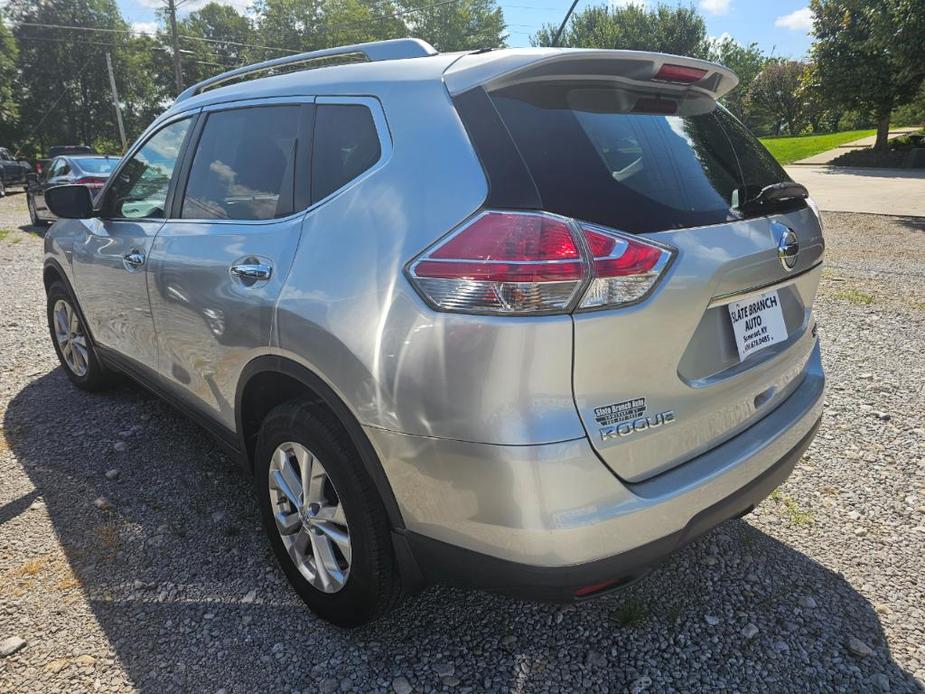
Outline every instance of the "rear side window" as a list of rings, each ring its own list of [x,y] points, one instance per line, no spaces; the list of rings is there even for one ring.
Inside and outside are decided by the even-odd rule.
[[[297,156],[299,127],[301,108],[297,105],[244,108],[210,113],[206,122],[194,156],[182,205],[181,218],[196,219],[265,220],[289,215],[293,210],[294,169]]]
[[[710,101],[683,103],[677,116],[664,114],[665,102],[652,97],[642,98],[619,87],[573,84],[547,85],[520,85],[492,93],[491,100],[513,139],[539,194],[545,210],[631,232],[641,233],[721,223],[743,217],[734,207],[753,186],[789,180],[784,171],[742,125]]]
[[[115,167],[119,161],[118,159],[97,159],[83,158],[75,160],[77,164],[82,171],[92,174],[109,174]]]
[[[312,187],[312,199],[316,202],[326,197],[351,181],[373,166],[381,157],[380,142],[371,112],[366,106],[351,104],[319,104],[316,109],[311,175]]]

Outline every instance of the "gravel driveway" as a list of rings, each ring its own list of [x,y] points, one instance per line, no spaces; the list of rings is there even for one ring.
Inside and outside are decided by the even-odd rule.
[[[925,679],[925,272],[925,220],[827,213],[828,263],[817,309],[830,385],[824,427],[790,481],[746,519],[728,522],[663,564],[648,579],[622,593],[567,608],[439,587],[416,596],[384,621],[347,633],[316,620],[290,592],[263,536],[247,478],[223,457],[202,431],[153,397],[129,385],[106,395],[89,395],[71,388],[56,362],[46,334],[39,235],[16,228],[26,220],[22,194],[0,200],[0,228],[12,229],[0,242],[0,569],[0,653],[25,645],[0,659],[0,691],[324,691],[720,691],[915,691]]]

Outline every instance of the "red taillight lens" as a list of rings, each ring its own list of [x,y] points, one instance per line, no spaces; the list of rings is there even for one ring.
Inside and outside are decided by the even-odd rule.
[[[609,230],[588,225],[579,227],[573,220],[542,212],[509,212],[487,211],[481,213],[446,239],[425,252],[408,266],[408,274],[413,284],[430,303],[443,310],[480,313],[523,314],[542,312],[563,312],[571,308],[581,287],[588,287],[578,307],[596,308],[637,301],[651,289],[672,253],[663,247]],[[582,251],[577,240],[578,233],[582,234],[588,251]]]
[[[586,276],[587,270],[568,219],[542,213],[506,212],[487,211],[482,213],[436,247],[426,252],[410,266],[409,273],[415,285],[428,300],[440,308],[448,310],[510,314],[562,311],[570,305]]]
[[[77,184],[84,185],[90,188],[102,188],[106,182],[106,178],[92,177],[83,177],[78,179],[73,183]]]
[[[666,267],[672,255],[671,251],[665,247],[611,230],[589,225],[582,225],[582,232],[592,255],[593,278],[580,303],[578,308],[595,308],[632,303],[640,300],[652,289]]]
[[[696,82],[703,78],[709,72],[705,69],[695,68],[686,66],[666,63],[661,66],[653,78],[655,80],[688,84]]]

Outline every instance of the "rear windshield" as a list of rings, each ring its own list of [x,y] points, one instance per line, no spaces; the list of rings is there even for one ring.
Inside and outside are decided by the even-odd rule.
[[[715,224],[743,218],[737,206],[766,185],[791,180],[763,146],[732,116],[709,99],[675,102],[614,87],[589,84],[549,85],[517,85],[491,94],[491,100],[512,137],[537,188],[545,210],[635,233],[639,233]]]
[[[105,158],[73,158],[73,160],[82,171],[92,174],[109,174],[115,167],[119,163],[119,159],[113,158],[109,159]]]

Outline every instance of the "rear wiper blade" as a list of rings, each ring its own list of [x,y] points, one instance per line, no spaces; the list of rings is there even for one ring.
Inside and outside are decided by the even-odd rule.
[[[746,186],[742,189],[745,193],[743,201],[736,205],[737,209],[744,211],[759,209],[774,203],[786,202],[799,199],[806,199],[809,195],[808,190],[801,184],[791,181],[785,181],[764,186],[754,195],[748,195],[750,187],[754,191],[754,186]]]

